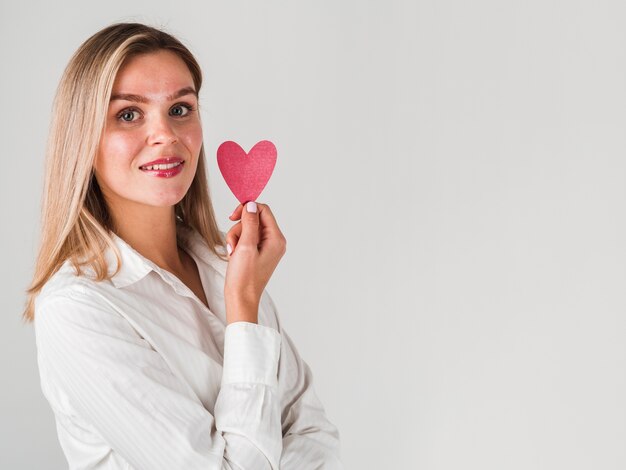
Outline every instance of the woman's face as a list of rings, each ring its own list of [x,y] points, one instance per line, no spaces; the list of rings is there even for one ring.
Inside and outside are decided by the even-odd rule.
[[[185,63],[173,52],[163,50],[133,57],[120,68],[113,86],[105,127],[94,166],[95,176],[108,204],[117,211],[127,208],[148,210],[147,206],[160,207],[173,206],[183,198],[193,181],[202,144],[202,130],[198,110],[198,104],[192,77]],[[179,173],[166,177],[156,175],[165,173],[158,171],[145,171],[139,167],[162,158],[176,158],[184,160]]]

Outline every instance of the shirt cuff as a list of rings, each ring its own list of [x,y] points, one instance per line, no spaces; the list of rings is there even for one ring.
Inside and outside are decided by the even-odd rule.
[[[225,331],[224,346],[224,354],[222,380],[222,385],[241,382],[258,383],[277,387],[277,380],[278,363],[280,352],[281,336],[279,332],[270,327],[250,322],[240,321],[228,324]]]

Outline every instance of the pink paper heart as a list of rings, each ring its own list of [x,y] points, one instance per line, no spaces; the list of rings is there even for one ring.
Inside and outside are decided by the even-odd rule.
[[[219,168],[228,186],[240,203],[244,204],[249,201],[255,201],[268,182],[275,166],[277,157],[277,149],[271,141],[263,140],[254,145],[248,154],[234,141],[222,142],[217,151],[217,159]]]

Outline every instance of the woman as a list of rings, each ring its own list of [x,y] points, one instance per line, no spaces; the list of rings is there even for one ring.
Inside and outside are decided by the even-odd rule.
[[[42,391],[54,411],[59,440],[71,469],[236,469],[340,468],[337,428],[329,422],[313,388],[311,371],[282,327],[266,286],[287,245],[268,205],[252,202],[237,207],[229,219],[237,222],[226,234],[218,230],[207,186],[198,99],[202,79],[200,67],[188,49],[168,33],[140,24],[113,24],[89,38],[73,56],[64,73],[55,98],[47,156],[40,248],[24,318],[34,323]]]

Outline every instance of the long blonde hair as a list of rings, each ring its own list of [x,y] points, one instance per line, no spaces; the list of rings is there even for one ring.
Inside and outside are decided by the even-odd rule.
[[[22,319],[26,322],[33,322],[35,298],[44,285],[66,260],[70,260],[78,276],[83,274],[81,266],[90,265],[96,274],[96,281],[109,279],[118,272],[121,265],[121,257],[110,233],[114,230],[108,209],[93,172],[93,166],[103,129],[113,85],[117,72],[129,57],[165,49],[174,52],[185,62],[193,78],[195,89],[199,93],[202,82],[201,70],[193,55],[178,39],[163,31],[140,23],[119,23],[108,26],[87,39],[72,56],[59,83],[53,103],[52,116],[46,152],[45,177],[41,213],[41,233],[33,280],[26,292],[28,297]],[[216,250],[217,246],[224,247],[225,242],[216,222],[207,184],[204,147],[202,146],[195,176],[187,193],[175,207],[176,221],[197,230],[212,251],[220,258],[226,260],[225,256]],[[107,245],[113,249],[118,261],[117,270],[110,276],[104,254]]]

